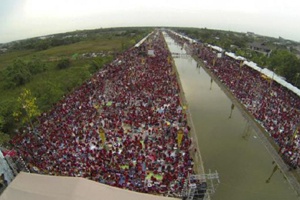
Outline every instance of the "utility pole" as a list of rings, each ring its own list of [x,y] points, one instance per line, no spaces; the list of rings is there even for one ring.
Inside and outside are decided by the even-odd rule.
[[[270,176],[269,177],[266,181],[266,183],[269,183],[272,177],[278,169],[278,165],[275,165]]]
[[[233,103],[232,102],[230,114],[229,116],[229,120],[232,116],[232,115],[234,108],[235,107]]]

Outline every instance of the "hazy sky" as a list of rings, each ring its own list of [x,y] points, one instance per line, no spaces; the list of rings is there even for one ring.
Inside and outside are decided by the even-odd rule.
[[[300,0],[195,0],[149,0],[147,1],[139,0],[38,0],[0,0],[0,43],[32,37],[77,30],[113,27],[136,26],[169,26],[192,27],[227,30],[242,32],[252,31],[258,34],[276,37],[282,37],[300,42]]]

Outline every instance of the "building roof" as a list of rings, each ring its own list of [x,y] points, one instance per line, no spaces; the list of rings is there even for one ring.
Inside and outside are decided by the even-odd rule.
[[[135,192],[110,186],[86,179],[78,177],[72,177],[54,176],[33,174],[22,172],[17,175],[17,176],[12,182],[5,190],[1,196],[0,195],[0,200],[46,200],[120,200],[118,199],[127,200],[179,200],[175,198],[165,197]]]
[[[264,44],[266,43],[252,42],[254,43],[250,43],[249,46],[253,48],[255,48],[266,51],[270,51],[271,49]]]

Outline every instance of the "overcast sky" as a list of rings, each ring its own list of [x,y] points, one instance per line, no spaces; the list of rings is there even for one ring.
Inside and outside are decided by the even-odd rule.
[[[33,37],[51,34],[77,30],[114,27],[135,26],[169,26],[192,27],[227,30],[242,32],[248,31],[263,35],[275,37],[282,37],[300,42],[300,0],[195,0],[149,0],[145,1],[141,0],[85,0],[0,0],[0,43]]]

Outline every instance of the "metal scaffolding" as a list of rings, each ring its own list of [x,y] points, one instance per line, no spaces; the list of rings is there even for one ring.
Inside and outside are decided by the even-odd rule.
[[[182,193],[182,199],[185,200],[209,200],[211,195],[215,193],[217,185],[220,183],[219,176],[217,171],[213,173],[209,170],[209,174],[203,174],[189,175],[184,184],[184,187]]]

